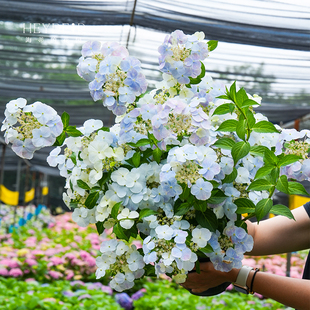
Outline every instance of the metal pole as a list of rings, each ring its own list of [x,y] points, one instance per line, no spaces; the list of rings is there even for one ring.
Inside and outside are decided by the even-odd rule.
[[[19,204],[19,198],[20,182],[21,168],[22,162],[20,158],[18,160],[17,174],[16,181],[16,192],[18,192],[18,199],[16,207],[15,205],[14,216],[14,227],[16,223],[17,208]]]
[[[4,176],[4,170],[5,156],[6,146],[8,145],[4,144],[2,146],[2,156],[1,161],[0,178],[0,211],[1,209],[1,196],[2,192],[1,194],[3,184]]]
[[[287,253],[287,257],[286,272],[286,276],[289,277],[290,277],[291,261],[291,257],[292,253],[290,252],[291,253]]]

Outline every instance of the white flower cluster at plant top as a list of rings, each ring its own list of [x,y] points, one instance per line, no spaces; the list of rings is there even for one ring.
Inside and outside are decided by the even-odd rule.
[[[56,139],[63,131],[63,125],[61,118],[53,108],[41,102],[36,102],[30,105],[26,105],[27,101],[23,98],[19,98],[11,101],[6,105],[5,114],[5,119],[1,128],[1,132],[5,130],[5,139],[6,143],[11,142],[13,151],[21,157],[31,159],[35,151],[47,146],[51,146],[55,143]]]
[[[97,279],[108,273],[112,276],[111,287],[119,291],[131,288],[134,284],[134,280],[143,276],[167,274],[180,283],[184,282],[188,273],[196,266],[199,270],[199,257],[209,258],[217,270],[229,271],[233,268],[240,268],[244,253],[252,249],[254,239],[247,233],[245,220],[256,215],[259,222],[268,212],[293,218],[289,209],[282,205],[273,205],[272,199],[277,190],[289,194],[307,194],[303,186],[296,181],[309,180],[310,174],[308,131],[285,130],[270,123],[265,116],[253,112],[253,106],[261,104],[261,97],[248,95],[243,88],[237,90],[235,83],[228,89],[205,74],[204,58],[216,47],[216,41],[205,41],[202,32],[187,36],[179,29],[167,37],[159,49],[160,68],[163,72],[163,79],[154,90],[145,93],[146,85],[137,59],[129,57],[126,48],[114,43],[87,42],[83,47],[77,73],[90,82],[89,87],[94,100],[101,100],[116,116],[116,124],[107,129],[100,120],[87,120],[83,127],[76,129],[68,125],[69,117],[63,113],[62,118],[64,131],[56,140],[56,147],[46,159],[51,166],[58,167],[62,176],[66,178],[66,191],[63,195],[65,203],[74,209],[72,219],[83,227],[95,223],[99,233],[112,227],[117,239],[105,241],[100,248],[102,255],[97,258]],[[130,244],[134,238],[142,238],[144,246],[140,250]]]

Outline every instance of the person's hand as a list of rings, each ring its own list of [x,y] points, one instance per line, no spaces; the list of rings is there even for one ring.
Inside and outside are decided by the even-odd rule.
[[[204,263],[200,263],[200,275],[194,271],[189,273],[187,279],[184,283],[180,284],[185,288],[189,290],[193,293],[200,293],[209,289],[217,286],[225,282],[233,282],[236,280],[239,270],[235,269],[229,272],[222,272],[214,269],[212,262],[206,262]]]

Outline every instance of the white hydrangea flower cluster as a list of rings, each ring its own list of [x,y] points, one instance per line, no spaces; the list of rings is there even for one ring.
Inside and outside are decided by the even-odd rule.
[[[63,140],[64,153],[59,145],[50,154],[47,160],[50,165],[59,168],[60,172],[67,180],[63,197],[66,204],[74,209],[72,219],[83,227],[95,223],[100,234],[106,229],[113,229],[116,239],[105,241],[100,248],[102,255],[97,258],[97,279],[109,272],[112,277],[111,287],[119,291],[132,287],[134,280],[146,274],[156,276],[165,273],[180,283],[184,282],[187,274],[199,263],[199,258],[209,259],[217,270],[229,271],[233,268],[240,268],[244,253],[250,251],[253,245],[253,238],[247,233],[245,220],[254,216],[260,221],[269,213],[293,217],[284,205],[273,205],[272,199],[277,191],[289,194],[307,194],[303,186],[295,180],[310,180],[309,132],[283,129],[268,122],[267,118],[252,109],[261,103],[261,97],[248,95],[243,88],[237,90],[235,83],[228,89],[205,74],[202,62],[214,44],[204,43],[202,33],[188,36],[178,30],[168,37],[161,48],[161,68],[167,70],[157,88],[137,99],[137,95],[145,93],[144,84],[134,84],[139,75],[140,64],[128,56],[127,50],[114,43],[100,44],[96,41],[84,44],[78,69],[79,75],[91,82],[93,98],[104,98],[105,103],[116,115],[116,124],[110,128],[104,128],[101,120],[89,120],[77,131],[65,131],[70,136]],[[131,245],[132,239],[138,236],[143,240],[142,249],[137,249]],[[123,93],[124,86],[134,89],[133,93]],[[109,99],[108,87],[113,87],[113,99]],[[116,80],[118,86],[123,85],[117,91],[114,85]],[[12,126],[6,121],[5,126]]]
[[[31,159],[35,151],[47,146],[51,146],[55,143],[56,139],[63,131],[63,124],[60,117],[52,107],[40,102],[36,102],[30,105],[26,105],[27,103],[26,99],[20,98],[10,101],[6,106],[5,113],[5,118],[0,131],[5,131],[5,139],[6,143],[12,143],[12,150],[21,157]]]

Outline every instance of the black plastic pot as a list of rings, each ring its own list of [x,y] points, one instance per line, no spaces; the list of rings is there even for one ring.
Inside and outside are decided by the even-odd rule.
[[[200,293],[194,293],[190,290],[188,290],[191,294],[199,296],[212,296],[217,295],[225,291],[227,287],[232,283],[229,282],[225,282],[220,285],[209,289]],[[199,258],[199,262],[210,262],[210,260],[207,256],[206,258]],[[195,272],[195,270],[191,271],[189,272]]]

